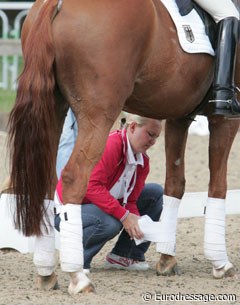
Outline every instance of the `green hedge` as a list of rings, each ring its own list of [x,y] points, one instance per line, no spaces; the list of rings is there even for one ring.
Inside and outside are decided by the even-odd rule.
[[[7,87],[6,89],[0,88],[0,112],[9,112],[12,108],[15,102],[16,91],[12,89],[11,76],[11,68],[14,63],[14,59],[13,56],[0,56],[0,81],[2,81],[2,73],[4,65],[3,64],[3,58],[8,64],[8,82]],[[18,60],[18,65],[17,72],[18,76],[22,70],[23,66],[23,60],[21,56]]]
[[[0,89],[0,112],[10,112],[15,102],[15,100],[16,92],[11,90],[6,90]]]

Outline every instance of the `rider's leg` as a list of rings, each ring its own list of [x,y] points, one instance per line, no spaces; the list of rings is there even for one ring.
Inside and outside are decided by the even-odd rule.
[[[213,114],[219,115],[223,115],[227,117],[240,117],[240,105],[237,99],[235,81],[234,83],[235,69],[235,65],[239,31],[239,13],[232,1],[226,0],[196,0],[197,3],[211,15],[218,24],[218,32],[216,52],[216,63],[213,84],[213,94],[210,102],[214,102],[214,106]]]
[[[213,114],[219,115],[223,115],[227,117],[240,117],[240,104],[238,103],[237,96],[236,88],[234,79],[235,73],[235,65],[237,49],[238,39],[238,34],[239,20],[234,17],[229,17],[222,20],[218,23],[218,34],[216,54],[216,62],[214,78],[213,83],[213,93],[210,102],[213,102],[215,107],[214,106]]]
[[[216,23],[228,17],[235,17],[235,18],[239,19],[239,13],[237,9],[231,0],[195,0],[196,3],[200,6],[213,17]]]

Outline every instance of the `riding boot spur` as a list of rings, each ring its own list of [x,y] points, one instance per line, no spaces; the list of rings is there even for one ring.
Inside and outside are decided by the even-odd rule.
[[[239,20],[234,17],[229,17],[222,20],[218,23],[218,33],[216,53],[216,59],[212,93],[212,97],[209,102],[213,103],[213,115],[222,115],[228,118],[240,118],[240,105],[237,99],[237,91],[239,90],[235,85],[234,76],[235,78],[235,67],[237,50],[239,30]]]

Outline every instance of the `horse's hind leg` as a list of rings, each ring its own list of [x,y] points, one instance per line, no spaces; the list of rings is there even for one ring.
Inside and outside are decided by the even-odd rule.
[[[166,169],[165,194],[163,200],[163,209],[160,220],[161,225],[160,232],[163,237],[163,241],[157,243],[157,252],[161,253],[160,259],[156,266],[157,270],[157,275],[165,275],[180,274],[175,257],[176,239],[177,218],[179,206],[183,195],[185,186],[184,165],[184,160],[185,148],[187,137],[187,131],[191,121],[185,120],[167,120],[165,130],[165,143],[166,165]]]
[[[80,292],[91,292],[95,291],[92,282],[88,279],[87,275],[83,273],[83,258],[82,231],[81,208],[81,203],[85,194],[90,174],[94,166],[100,158],[105,146],[106,141],[110,130],[114,122],[118,116],[121,110],[121,105],[113,104],[118,98],[113,95],[109,101],[109,96],[103,99],[104,105],[101,105],[101,99],[96,101],[95,98],[84,100],[77,103],[76,100],[69,100],[78,123],[78,134],[75,146],[68,162],[62,172],[62,187],[63,185],[62,197],[64,205],[60,215],[61,219],[60,228],[60,255],[61,267],[63,271],[69,273],[70,277],[70,283],[68,289],[69,294],[74,295]]]
[[[235,120],[225,120],[221,118],[214,118],[209,119],[210,125],[209,167],[210,169],[210,178],[208,198],[206,208],[205,221],[204,250],[205,256],[213,265],[213,278],[232,277],[236,277],[236,272],[232,264],[228,258],[225,237],[225,201],[227,189],[227,164],[230,150],[239,126],[239,121]]]
[[[33,261],[38,273],[36,281],[36,285],[38,289],[45,290],[58,289],[58,285],[57,276],[55,272],[57,261],[56,262],[55,240],[54,217],[54,203],[53,198],[56,185],[56,174],[55,172],[51,174],[54,177],[52,181],[51,193],[46,196],[48,198],[44,200],[44,218],[41,224],[42,235],[35,238],[35,244],[34,248]],[[56,125],[56,129],[52,129],[52,144],[54,148],[56,156],[58,145],[58,139],[59,139],[67,108],[67,106],[63,99],[61,95],[58,95],[57,115],[58,121]]]
[[[44,204],[45,212],[44,221],[45,225],[43,223],[41,224],[42,228],[42,235],[35,238],[35,243],[33,259],[34,264],[37,270],[38,275],[37,277],[36,284],[38,289],[46,290],[57,289],[58,287],[57,277],[55,273],[56,263],[55,243],[54,220],[54,204],[53,200],[45,200]],[[46,225],[47,230],[46,232],[45,226]]]

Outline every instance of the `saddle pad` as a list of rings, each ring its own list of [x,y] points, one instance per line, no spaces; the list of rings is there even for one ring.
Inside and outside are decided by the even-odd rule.
[[[206,34],[204,25],[202,20],[196,10],[194,9],[188,14],[184,16],[180,15],[177,4],[176,4],[175,0],[160,0],[164,5],[168,11],[176,27],[180,44],[183,50],[188,53],[205,53],[209,54],[213,56],[216,54],[215,53],[210,42],[209,38]]]

